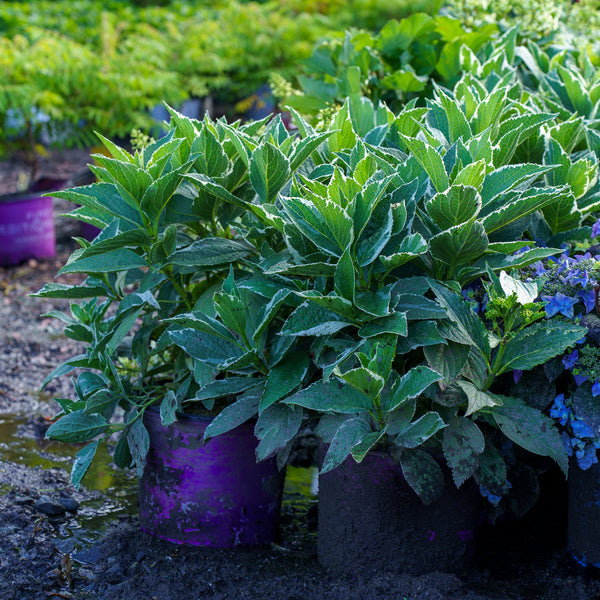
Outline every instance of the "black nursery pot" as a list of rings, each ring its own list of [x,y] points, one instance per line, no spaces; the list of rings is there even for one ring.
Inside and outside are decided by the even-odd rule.
[[[457,572],[468,566],[473,557],[475,528],[477,524],[480,498],[475,486],[469,481],[458,490],[451,480],[449,473],[445,473],[446,483],[442,498],[426,506],[405,481],[399,464],[386,452],[369,453],[359,465],[350,457],[336,469],[319,476],[319,524],[317,548],[319,561],[322,566],[335,572],[365,572],[381,570],[418,574],[434,571]]]
[[[575,560],[583,566],[589,566],[600,567],[600,464],[595,464],[586,470],[582,470],[575,461],[571,461],[568,480],[569,495],[568,514],[568,549]]]

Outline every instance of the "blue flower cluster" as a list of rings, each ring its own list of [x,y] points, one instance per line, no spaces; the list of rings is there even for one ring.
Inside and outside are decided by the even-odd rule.
[[[597,289],[600,285],[600,255],[593,256],[588,252],[571,257],[566,250],[559,257],[550,259],[545,263],[539,261],[529,268],[531,279],[539,279],[543,282],[541,294],[541,298],[545,303],[546,318],[560,316],[577,322],[582,314],[586,314],[595,309]],[[562,439],[568,455],[575,456],[579,467],[585,470],[598,462],[597,451],[600,447],[600,431],[596,431],[584,420],[575,413],[571,400],[561,393],[557,395],[550,410],[550,416],[556,420],[560,426]],[[590,360],[585,358],[587,347],[572,349],[562,357],[562,364],[566,370],[571,371],[575,384],[579,386],[589,380],[593,380],[591,392],[594,397],[600,396],[600,381],[597,377],[598,369],[589,370]],[[592,228],[592,239],[600,235],[600,218]],[[585,337],[576,343],[583,344],[587,341]]]
[[[600,255],[593,256],[589,252],[571,257],[565,252],[557,258],[551,258],[546,265],[541,261],[534,263],[531,268],[533,277],[537,279],[541,278],[544,282],[542,292],[551,290],[553,293],[542,293],[541,299],[546,302],[545,310],[548,318],[559,314],[572,319],[575,315],[575,305],[582,303],[586,314],[595,308],[595,288],[599,285],[600,261]]]
[[[581,374],[581,369],[576,369],[579,358],[579,350],[575,349],[570,353],[564,356],[562,360],[563,365],[566,370],[575,371],[580,371],[574,373],[573,377],[577,386],[579,386],[588,380],[588,376]],[[592,385],[592,394],[595,398],[600,395],[600,381],[596,378]],[[586,342],[584,337],[582,340],[578,340],[578,343]]]
[[[478,282],[477,283],[468,285],[462,292],[463,297],[472,310],[477,314],[484,314],[488,300],[487,292],[485,292],[482,285]]]
[[[561,435],[566,452],[570,456],[575,456],[579,467],[583,470],[586,470],[594,464],[598,463],[597,452],[600,447],[600,431],[596,431],[587,423],[576,415],[571,404],[570,399],[565,399],[565,394],[558,394],[550,410],[550,416],[558,421],[564,428]]]

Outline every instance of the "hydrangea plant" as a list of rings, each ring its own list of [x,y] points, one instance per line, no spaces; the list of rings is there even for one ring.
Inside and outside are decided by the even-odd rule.
[[[567,349],[559,362],[555,362],[553,369],[548,368],[545,375],[556,384],[554,388],[557,393],[549,407],[549,414],[559,425],[565,448],[569,456],[574,456],[580,468],[587,469],[597,462],[596,450],[600,445],[600,421],[597,416],[600,412],[600,349],[597,338],[593,332],[598,313],[598,293],[600,289],[600,257],[588,251],[571,256],[566,249],[560,256],[537,262],[523,272],[527,279],[538,281],[541,287],[538,301],[543,303],[546,318],[582,323],[592,330]],[[594,240],[600,231],[600,220],[592,226]]]

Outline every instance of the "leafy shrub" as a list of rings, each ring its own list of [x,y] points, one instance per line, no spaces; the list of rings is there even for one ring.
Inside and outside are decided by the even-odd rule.
[[[37,157],[46,143],[60,146],[85,145],[93,144],[95,130],[102,130],[112,137],[127,136],[133,127],[148,129],[153,122],[148,110],[165,97],[175,103],[181,96],[176,85],[177,77],[166,69],[166,55],[160,56],[160,49],[148,35],[131,40],[126,61],[122,50],[105,43],[103,54],[95,54],[92,49],[59,35],[32,36],[31,41],[22,35],[12,39],[0,38],[0,69],[3,75],[0,84],[0,149],[3,155],[23,149],[35,172]],[[153,57],[151,63],[145,56]]]

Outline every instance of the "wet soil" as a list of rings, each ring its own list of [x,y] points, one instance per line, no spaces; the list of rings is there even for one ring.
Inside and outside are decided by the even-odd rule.
[[[565,547],[563,503],[551,504],[537,518],[481,529],[471,567],[457,574],[434,572],[418,576],[400,574],[394,569],[365,570],[342,576],[325,571],[316,560],[316,502],[286,492],[278,543],[262,547],[225,550],[180,546],[155,539],[140,531],[134,507],[129,515],[116,500],[114,488],[74,490],[69,481],[70,462],[61,467],[34,466],[15,455],[6,439],[0,439],[0,600],[56,598],[190,600],[194,599],[311,600],[395,599],[400,600],[600,600],[600,581],[594,571],[582,569],[570,559]],[[56,451],[42,443],[43,433],[56,408],[46,396],[37,394],[43,380],[55,365],[78,349],[62,335],[58,321],[41,316],[50,310],[67,308],[64,303],[27,297],[52,278],[75,246],[70,237],[77,232],[77,224],[58,216],[69,207],[55,202],[58,245],[56,258],[29,262],[0,270],[0,421],[19,418],[19,436],[37,441],[40,456]],[[76,172],[87,163],[85,154],[66,154],[47,164],[49,172]],[[99,535],[77,535],[95,513],[106,526]],[[69,378],[55,380],[47,390],[50,395],[67,396],[72,393]],[[10,175],[10,168],[0,164],[0,194]],[[130,479],[129,490],[135,495],[135,478]]]

